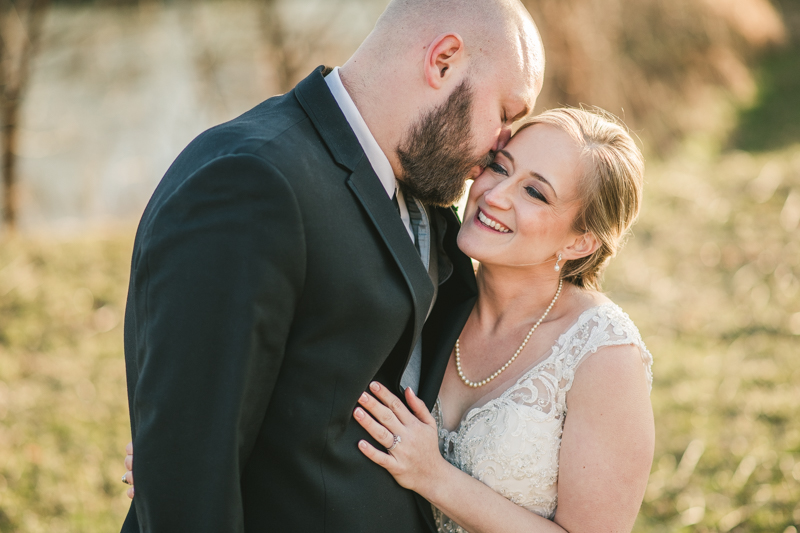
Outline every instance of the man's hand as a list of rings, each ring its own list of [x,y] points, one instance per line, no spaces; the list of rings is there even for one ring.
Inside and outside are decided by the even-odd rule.
[[[132,442],[129,442],[125,449],[127,455],[126,456],[124,462],[127,471],[123,476],[122,481],[130,486],[127,491],[127,494],[129,498],[133,499],[134,495],[133,476],[132,467],[133,469],[133,449]]]

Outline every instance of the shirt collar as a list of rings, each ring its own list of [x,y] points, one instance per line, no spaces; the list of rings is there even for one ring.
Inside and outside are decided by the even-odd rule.
[[[339,72],[338,66],[324,78],[332,94],[357,138],[371,165],[390,198],[394,196],[397,187],[394,172],[387,157],[378,144],[352,99],[343,85]]]

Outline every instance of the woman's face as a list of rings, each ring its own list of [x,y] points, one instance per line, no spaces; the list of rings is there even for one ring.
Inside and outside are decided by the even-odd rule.
[[[571,247],[579,237],[572,229],[573,220],[579,212],[578,189],[582,169],[578,147],[566,133],[550,125],[538,124],[524,129],[514,136],[504,150],[499,151],[494,161],[474,182],[470,192],[462,226],[458,238],[458,245],[463,252],[485,265],[526,266],[550,263],[551,269],[558,253],[564,253],[564,260],[576,258],[588,254],[574,255]]]

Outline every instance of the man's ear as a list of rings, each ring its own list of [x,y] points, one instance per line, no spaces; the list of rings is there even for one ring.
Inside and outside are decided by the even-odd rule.
[[[573,242],[566,247],[562,253],[564,258],[568,260],[573,260],[582,258],[591,255],[600,247],[601,243],[592,232],[587,231],[587,232],[577,236]]]
[[[435,89],[439,89],[447,84],[448,80],[454,77],[457,70],[464,65],[465,57],[464,42],[458,33],[446,33],[435,38],[430,44],[426,53],[424,67],[426,81],[429,86]]]

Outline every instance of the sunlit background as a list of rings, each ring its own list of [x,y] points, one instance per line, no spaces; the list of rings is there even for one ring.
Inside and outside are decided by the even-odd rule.
[[[636,532],[796,532],[800,524],[800,112],[800,0],[526,0],[542,31],[548,57],[547,79],[537,109],[584,103],[601,106],[622,118],[637,135],[648,157],[646,203],[635,233],[605,276],[608,293],[632,315],[655,357],[653,398],[657,429],[656,458]],[[118,530],[129,504],[121,483],[123,448],[129,437],[121,326],[133,235],[138,218],[158,181],[182,148],[204,129],[237,116],[271,95],[285,92],[319,64],[341,65],[373,26],[387,0],[89,1],[0,0],[0,119],[3,229],[0,234],[0,532],[105,532]]]

